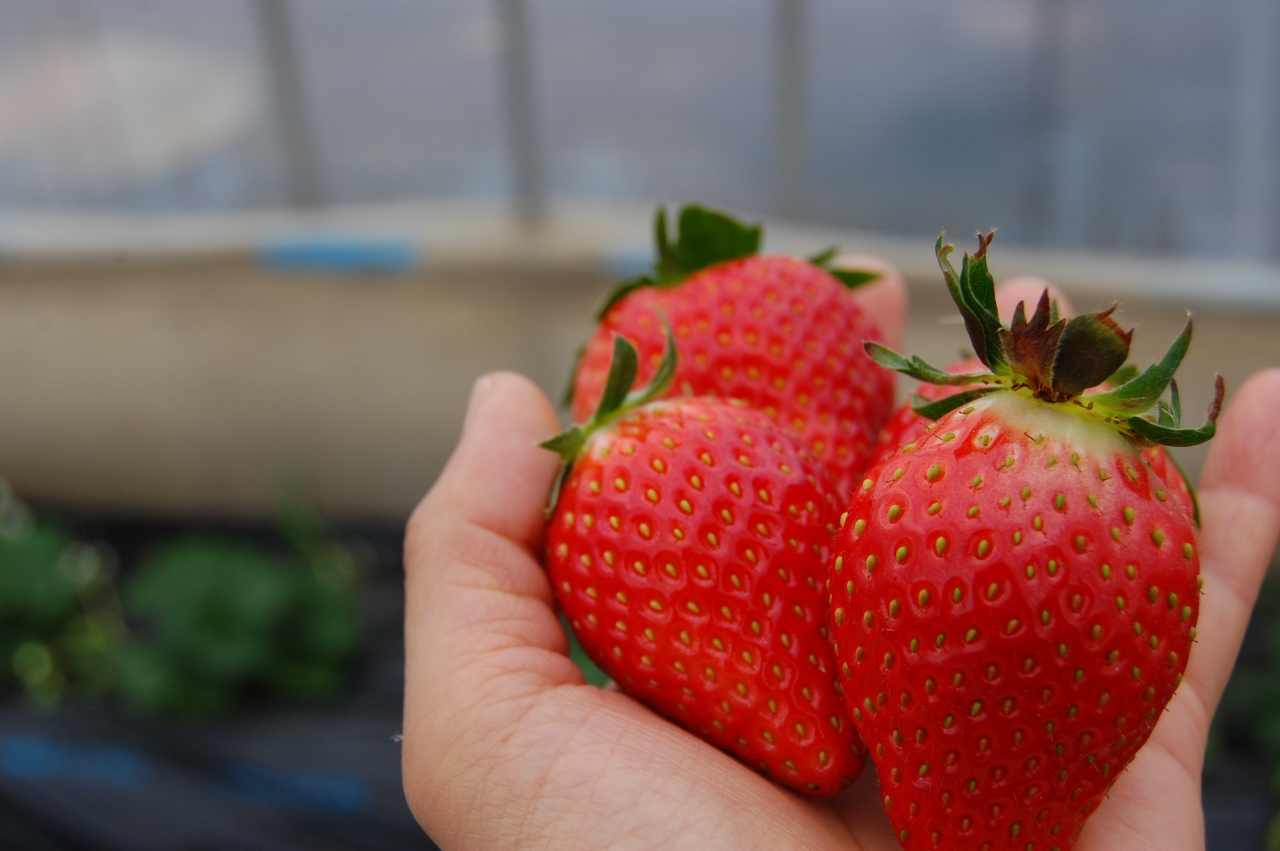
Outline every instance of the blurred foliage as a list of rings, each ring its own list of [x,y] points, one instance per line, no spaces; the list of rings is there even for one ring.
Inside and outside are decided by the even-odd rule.
[[[14,497],[7,484],[0,482],[0,659],[11,662],[0,666],[0,688],[19,684],[35,702],[46,706],[58,704],[68,691],[99,697],[109,691],[113,683],[114,651],[124,627],[113,589],[114,559],[107,549],[76,542],[64,528],[36,517]]]
[[[162,544],[117,582],[115,560],[108,549],[79,543],[64,528],[35,517],[0,485],[0,661],[0,688],[17,684],[38,704],[53,707],[69,696],[104,697],[114,692],[130,706],[150,713],[183,716],[206,716],[225,712],[257,696],[312,702],[331,698],[342,688],[348,664],[359,649],[362,635],[355,564],[348,550],[330,540],[319,517],[299,499],[286,499],[276,523],[283,546],[272,547],[224,537],[192,535]]]
[[[1210,736],[1209,762],[1224,748],[1252,752],[1264,759],[1273,771],[1272,793],[1280,797],[1280,578],[1273,573],[1265,581],[1253,613],[1244,649],[1225,691],[1214,720]],[[1267,851],[1280,851],[1280,813],[1276,813],[1269,826],[1266,845]]]

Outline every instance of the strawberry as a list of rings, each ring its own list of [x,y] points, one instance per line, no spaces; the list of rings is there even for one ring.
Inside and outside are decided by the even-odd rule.
[[[1199,510],[1195,491],[1189,482],[1185,472],[1169,452],[1163,447],[1158,445],[1142,449],[1141,456],[1158,479],[1165,484],[1165,489],[1157,488],[1155,492],[1158,499],[1163,500],[1167,498],[1199,526]]]
[[[881,428],[871,461],[873,465],[903,446],[923,438],[931,428],[932,421],[916,412],[913,402],[918,404],[919,400],[936,401],[958,392],[974,388],[954,385],[941,385],[925,383],[916,388],[916,399],[902,405],[893,411]],[[984,365],[976,358],[966,358],[944,368],[950,374],[972,373],[983,369]]]
[[[669,243],[664,209],[659,209],[655,226],[659,258],[654,272],[620,285],[599,311],[600,325],[580,356],[571,391],[573,417],[581,422],[593,411],[603,391],[615,332],[635,341],[641,357],[640,378],[647,381],[661,359],[664,342],[660,317],[665,316],[675,330],[683,355],[671,391],[686,396],[735,397],[762,411],[800,441],[815,461],[824,465],[845,499],[868,460],[878,429],[892,407],[893,377],[876,368],[860,347],[864,339],[880,340],[880,331],[858,306],[849,289],[873,277],[855,272],[828,271],[821,267],[835,252],[829,251],[811,261],[785,256],[756,254],[761,238],[760,227],[746,227],[725,216],[693,205],[680,212],[678,241]]]
[[[999,324],[985,254],[991,236],[979,238],[979,250],[955,272],[939,239],[938,259],[985,372],[954,375],[870,344],[876,361],[923,380],[972,388],[918,408],[938,421],[925,438],[894,451],[868,471],[843,519],[830,574],[832,630],[848,707],[878,767],[883,804],[900,841],[907,850],[943,849],[1067,851],[1108,789],[1148,737],[1186,669],[1198,615],[1199,559],[1192,519],[1159,493],[1162,484],[1142,462],[1139,449],[1154,442],[1187,446],[1211,438],[1223,388],[1219,378],[1208,424],[1196,430],[1179,427],[1176,389],[1169,404],[1159,401],[1190,342],[1190,321],[1161,361],[1115,389],[1081,396],[1113,374],[1127,357],[1131,336],[1105,312],[1056,321],[1045,296],[1029,322],[1020,308],[1008,329]]]
[[[672,338],[654,384],[627,396],[637,370],[636,350],[619,336],[603,400],[592,419],[545,443],[567,462],[554,495],[545,540],[545,561],[559,604],[585,651],[625,692],[779,782],[810,795],[831,795],[848,786],[861,772],[865,753],[837,691],[834,657],[825,624],[824,582],[839,505],[831,486],[766,415],[727,400],[696,398],[657,401],[676,368]]]
[[[1198,507],[1194,491],[1184,471],[1163,446],[1156,445],[1141,449],[1141,457],[1167,488],[1156,490],[1157,498],[1171,500],[1198,524]],[[911,401],[896,409],[881,428],[871,462],[875,464],[902,447],[917,442],[935,427],[932,421],[916,412]],[[973,387],[929,384],[919,385],[917,393],[918,400],[935,401]],[[984,366],[978,358],[967,358],[945,367],[947,373],[956,374],[979,371]],[[1137,370],[1126,365],[1108,383],[1123,383],[1116,378],[1128,380],[1137,375]]]

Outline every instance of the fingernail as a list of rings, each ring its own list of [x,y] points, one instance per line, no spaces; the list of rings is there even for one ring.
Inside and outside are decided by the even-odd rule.
[[[472,388],[461,432],[466,433],[473,420],[476,413],[480,407],[483,400],[487,395],[493,384],[493,378],[489,375],[484,375],[477,379]]]

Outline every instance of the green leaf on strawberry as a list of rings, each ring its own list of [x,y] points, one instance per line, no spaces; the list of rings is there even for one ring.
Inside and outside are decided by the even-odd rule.
[[[1189,347],[1192,333],[1191,317],[1159,362],[1134,375],[1124,367],[1133,334],[1111,318],[1115,308],[1061,320],[1046,289],[1030,321],[1026,317],[1024,304],[1019,304],[1008,329],[999,320],[993,280],[988,268],[986,255],[995,231],[978,235],[979,249],[972,255],[966,253],[959,274],[948,259],[954,248],[939,237],[935,250],[947,286],[962,316],[976,355],[991,373],[950,374],[914,356],[907,358],[871,340],[864,344],[869,356],[881,365],[925,382],[954,385],[981,384],[1016,392],[1051,403],[1074,405],[1090,417],[1106,423],[1129,439],[1168,446],[1193,446],[1212,438],[1224,388],[1219,376],[1206,422],[1198,428],[1182,428],[1178,421],[1161,422],[1160,402]],[[931,402],[917,411],[924,416],[939,417],[963,403]],[[1112,389],[1093,393],[1084,392],[1118,375],[1127,380]]]

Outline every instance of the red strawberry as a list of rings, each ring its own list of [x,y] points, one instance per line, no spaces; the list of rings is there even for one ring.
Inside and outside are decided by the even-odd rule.
[[[658,267],[653,274],[625,283],[604,305],[598,330],[582,352],[574,380],[571,403],[576,421],[584,421],[597,404],[606,381],[614,333],[636,341],[641,360],[640,380],[647,380],[661,359],[664,342],[660,317],[665,316],[675,331],[683,356],[671,392],[691,396],[733,397],[765,412],[806,447],[815,461],[823,464],[846,499],[858,474],[866,466],[878,429],[892,406],[893,378],[875,366],[860,348],[864,339],[880,340],[879,330],[857,305],[848,288],[869,278],[857,273],[838,273],[841,279],[812,262],[788,256],[756,255],[761,230],[745,227],[725,217],[692,205],[681,212],[678,243],[668,245],[664,210],[657,214]]]
[[[1188,480],[1184,470],[1163,447],[1158,445],[1143,449],[1140,454],[1151,470],[1168,489],[1156,488],[1155,495],[1162,501],[1167,498],[1199,526],[1199,513],[1195,492]]]
[[[917,413],[909,401],[893,411],[880,430],[871,463],[875,464],[905,445],[919,440],[928,433],[933,421]],[[923,383],[916,390],[916,396],[927,401],[936,401],[972,387]],[[946,366],[946,373],[953,374],[976,373],[986,368],[978,358],[968,358]]]
[[[844,519],[831,572],[833,634],[850,712],[877,762],[884,806],[904,848],[1064,851],[1148,736],[1182,677],[1198,614],[1198,552],[1191,518],[1156,494],[1161,484],[1142,462],[1137,449],[1150,440],[1185,446],[1211,437],[1222,385],[1205,427],[1182,430],[1160,398],[1190,341],[1190,322],[1160,363],[1114,390],[1081,397],[1124,363],[1131,338],[1105,312],[1054,322],[1045,297],[1029,323],[1020,309],[1007,329],[1000,326],[985,257],[988,236],[957,277],[939,240],[939,261],[987,373],[956,376],[874,346],[876,360],[921,379],[979,386],[920,408],[938,424],[912,447],[902,447],[869,470]]]
[[[848,786],[860,774],[865,753],[837,691],[835,663],[825,623],[824,583],[839,504],[831,487],[765,415],[729,401],[699,398],[649,402],[663,391],[674,367],[674,340],[654,386],[624,400],[636,373],[636,352],[626,340],[617,337],[614,365],[600,408],[586,426],[576,426],[547,444],[569,462],[547,529],[545,560],[558,600],[584,650],[627,693],[780,782],[810,795],[831,795]]]
[[[1185,473],[1164,447],[1157,445],[1141,449],[1141,456],[1156,475],[1167,486],[1154,491],[1159,500],[1170,499],[1186,514],[1198,523],[1198,511],[1194,491],[1187,479]],[[931,420],[917,413],[909,402],[896,409],[881,429],[871,463],[875,465],[898,449],[919,441],[936,426]],[[974,388],[924,383],[917,388],[918,400],[937,401],[958,392]],[[946,366],[946,372],[953,375],[978,372],[985,368],[978,358],[968,358]]]

